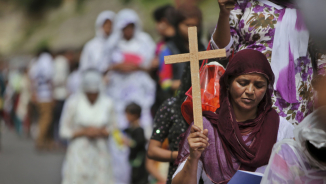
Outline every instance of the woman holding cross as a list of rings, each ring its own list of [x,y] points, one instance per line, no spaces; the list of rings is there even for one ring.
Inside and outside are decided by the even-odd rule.
[[[227,49],[227,56],[230,57],[239,51],[245,49],[253,49],[262,52],[267,58],[275,75],[274,91],[272,96],[273,106],[279,114],[293,124],[299,124],[306,116],[312,112],[314,99],[313,97],[314,93],[311,83],[312,79],[319,75],[326,75],[326,61],[324,56],[315,52],[307,52],[312,50],[309,43],[309,34],[305,27],[299,11],[295,9],[291,0],[218,0],[220,10],[220,14],[215,32],[212,36],[211,44],[214,49],[223,48]],[[229,7],[229,3],[234,4],[233,8]]]
[[[220,80],[220,92],[221,106],[215,113],[211,112],[204,112],[203,124],[204,130],[202,131],[194,125],[190,126],[184,135],[184,137],[179,146],[179,152],[177,160],[179,164],[178,168],[173,177],[172,183],[177,184],[183,183],[194,184],[198,183],[201,178],[205,184],[210,183],[226,183],[230,180],[237,170],[241,170],[254,171],[263,173],[265,166],[268,162],[273,146],[276,142],[286,138],[293,138],[293,126],[283,118],[278,115],[276,111],[272,108],[272,98],[274,79],[274,75],[267,59],[261,52],[250,49],[246,49],[238,52],[230,62],[224,74]]]

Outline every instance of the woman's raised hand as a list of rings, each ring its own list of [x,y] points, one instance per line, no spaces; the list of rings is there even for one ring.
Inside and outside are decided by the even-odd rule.
[[[202,153],[208,146],[209,145],[208,140],[207,133],[208,135],[208,130],[206,129],[203,131],[198,127],[194,125],[192,125],[191,130],[191,132],[187,138],[190,149],[190,158],[198,160],[200,157]]]
[[[218,0],[218,2],[220,9],[220,14],[223,14],[229,16],[230,12],[234,7],[231,7],[236,3],[235,0]]]

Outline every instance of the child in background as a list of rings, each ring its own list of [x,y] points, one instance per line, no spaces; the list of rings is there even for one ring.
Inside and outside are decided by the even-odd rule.
[[[146,151],[146,150],[145,146],[147,141],[146,140],[143,128],[140,127],[140,125],[141,107],[135,103],[131,103],[126,107],[125,111],[126,117],[129,123],[129,127],[125,130],[125,132],[128,137],[124,141],[126,145],[130,147],[129,161],[132,168],[132,172],[131,181],[130,183],[135,184],[147,184],[148,182],[148,174],[145,167]]]

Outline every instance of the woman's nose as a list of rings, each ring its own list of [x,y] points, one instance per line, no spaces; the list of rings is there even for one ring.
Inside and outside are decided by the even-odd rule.
[[[246,93],[251,95],[254,94],[254,85],[250,84],[250,86],[249,84],[246,90]]]

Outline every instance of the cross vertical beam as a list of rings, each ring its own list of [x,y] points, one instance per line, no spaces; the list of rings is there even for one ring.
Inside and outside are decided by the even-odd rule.
[[[192,84],[193,108],[194,120],[194,124],[203,130],[202,108],[201,98],[200,77],[198,60],[198,44],[197,31],[197,27],[190,27],[188,31],[189,41],[190,58],[191,78]]]

